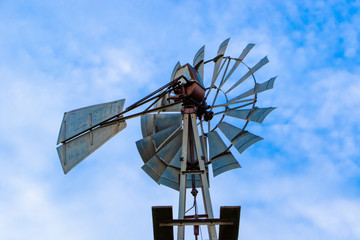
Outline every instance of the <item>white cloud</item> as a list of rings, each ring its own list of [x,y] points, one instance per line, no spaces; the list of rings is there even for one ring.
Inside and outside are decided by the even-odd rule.
[[[168,81],[173,67],[178,59],[184,63],[191,60],[197,49],[206,44],[206,58],[213,56],[224,39],[230,36],[229,53],[237,56],[249,41],[257,44],[246,60],[251,64],[266,55],[271,63],[258,74],[260,82],[279,74],[274,90],[259,97],[259,104],[279,107],[266,119],[263,127],[250,126],[250,130],[266,139],[239,156],[243,168],[210,180],[214,209],[217,214],[220,205],[243,205],[240,232],[242,239],[359,239],[359,216],[358,177],[360,172],[358,143],[359,95],[360,91],[357,55],[359,18],[354,14],[340,21],[332,9],[340,11],[341,16],[347,16],[347,10],[339,7],[337,0],[330,3],[306,1],[301,2],[273,3],[261,1],[194,3],[156,3],[146,5],[140,1],[133,5],[129,3],[108,3],[95,6],[86,2],[79,2],[71,7],[66,4],[37,5],[32,3],[22,7],[10,2],[2,3],[0,69],[1,94],[0,159],[2,178],[0,185],[0,238],[5,239],[114,239],[124,235],[128,239],[152,239],[151,205],[174,205],[174,215],[177,215],[177,192],[156,185],[140,168],[142,163],[133,143],[140,138],[139,120],[129,121],[127,128],[67,175],[63,175],[56,153],[55,144],[63,112],[79,107],[123,98],[127,98],[127,105],[162,85]]]

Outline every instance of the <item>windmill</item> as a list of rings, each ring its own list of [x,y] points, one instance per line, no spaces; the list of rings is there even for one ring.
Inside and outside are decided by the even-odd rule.
[[[250,122],[262,123],[265,118],[274,108],[260,108],[256,106],[258,94],[273,88],[276,76],[262,83],[257,83],[254,73],[269,62],[266,56],[251,68],[243,61],[255,44],[248,44],[237,59],[224,54],[229,42],[228,38],[220,46],[215,57],[209,60],[204,60],[205,45],[196,54],[192,64],[176,64],[169,82],[157,90],[124,109],[124,99],[74,110],[64,114],[57,143],[57,151],[65,174],[115,135],[126,127],[126,120],[137,117],[141,118],[141,130],[143,138],[135,143],[144,163],[142,168],[155,182],[179,191],[179,200],[178,219],[173,220],[171,207],[153,207],[154,239],[173,239],[173,226],[178,226],[177,240],[185,239],[184,230],[187,225],[193,226],[195,238],[199,236],[199,225],[207,225],[210,239],[237,239],[240,214],[240,207],[220,207],[220,218],[214,218],[209,188],[209,166],[211,165],[214,177],[227,171],[241,167],[231,151],[234,149],[241,153],[262,138],[245,130]],[[199,213],[197,203],[198,189],[201,189],[205,213]],[[191,193],[194,203],[190,209],[186,209],[187,189]],[[214,65],[211,78],[206,78],[205,66]],[[215,225],[220,225],[218,238]],[[187,214],[191,208],[195,213],[191,215]],[[243,73],[238,77],[238,71]]]

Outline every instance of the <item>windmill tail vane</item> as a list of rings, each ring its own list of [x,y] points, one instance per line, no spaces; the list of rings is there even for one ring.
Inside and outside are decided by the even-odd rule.
[[[178,225],[177,240],[185,239],[185,226],[193,226],[193,233],[197,240],[200,225],[207,225],[209,239],[237,239],[239,230],[240,206],[232,207],[220,207],[220,218],[214,218],[209,188],[209,165],[214,177],[225,172],[241,167],[231,151],[235,150],[241,153],[262,138],[246,130],[250,122],[261,124],[269,113],[276,108],[270,107],[261,108],[256,106],[258,94],[273,88],[275,77],[261,83],[257,82],[254,73],[269,62],[266,56],[252,67],[242,62],[255,45],[251,43],[246,46],[238,58],[224,56],[230,39],[226,39],[220,46],[216,56],[210,60],[204,61],[205,46],[201,47],[193,59],[193,64],[181,65],[179,61],[175,66],[168,83],[124,109],[125,99],[91,106],[67,112],[64,115],[59,134],[57,151],[65,174],[118,133],[126,128],[126,120],[140,117],[142,138],[135,143],[144,164],[141,168],[157,183],[179,191],[179,200],[178,219],[172,218],[172,207],[153,207],[154,240],[173,239],[173,227]],[[199,213],[197,202],[198,189],[202,189],[204,213]],[[186,192],[188,188],[192,196],[194,204],[186,210]],[[205,79],[205,66],[213,65],[212,76]],[[214,225],[220,225],[218,236]],[[240,78],[236,73],[241,71],[244,73]]]

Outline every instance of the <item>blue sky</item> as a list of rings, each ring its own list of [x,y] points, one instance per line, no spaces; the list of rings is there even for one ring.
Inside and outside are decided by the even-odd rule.
[[[242,168],[210,179],[213,203],[216,217],[222,205],[242,205],[240,239],[360,239],[360,152],[357,145],[360,141],[360,80],[359,40],[360,26],[359,1],[181,1],[85,1],[0,1],[0,107],[1,111],[0,138],[0,239],[152,239],[151,205],[173,205],[176,213],[178,197],[177,192],[156,184],[140,169],[142,162],[135,145],[141,136],[139,119],[128,121],[128,127],[68,174],[63,174],[55,148],[58,133],[63,113],[79,107],[126,98],[127,105],[168,82],[174,65],[179,60],[183,63],[190,62],[198,49],[205,44],[207,60],[215,55],[219,44],[227,38],[231,38],[227,53],[232,56],[238,56],[249,42],[257,44],[246,59],[250,66],[266,55],[270,61],[256,76],[262,82],[278,75],[274,89],[259,96],[259,106],[276,106],[276,110],[269,115],[262,126],[250,125],[250,130],[266,139],[249,148],[238,158]]]

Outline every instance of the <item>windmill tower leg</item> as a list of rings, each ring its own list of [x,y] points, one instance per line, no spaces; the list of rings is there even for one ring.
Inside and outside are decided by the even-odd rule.
[[[197,125],[196,119],[196,115],[195,114],[191,114],[191,120],[195,141],[195,145],[197,156],[198,161],[199,159],[199,165],[201,173],[200,176],[202,188],[203,199],[206,213],[208,216],[208,218],[214,218],[211,201],[209,187],[208,180],[206,174],[205,164],[204,161],[204,157],[200,143],[199,135]],[[209,225],[208,228],[209,236],[211,240],[213,240],[217,239],[216,228],[215,230],[215,225]]]
[[[186,195],[186,189],[187,161],[189,144],[189,133],[194,135],[190,137],[193,137],[195,145],[195,150],[197,158],[199,162],[200,173],[199,173],[202,189],[203,200],[206,214],[208,218],[214,218],[210,196],[208,180],[206,174],[206,170],[204,160],[204,156],[202,152],[202,148],[200,142],[196,119],[196,114],[193,113],[189,114],[184,114],[183,121],[184,121],[183,138],[183,145],[181,165],[180,183],[179,210],[179,214],[178,219],[185,219]],[[215,225],[209,225],[208,228],[209,236],[210,240],[217,240],[217,236],[216,232]],[[184,226],[178,226],[178,240],[184,240]],[[191,127],[193,131],[189,131],[189,127]],[[191,126],[188,125],[191,124]]]
[[[184,113],[183,118],[183,136],[182,143],[183,141],[182,148],[181,168],[180,179],[179,200],[179,207],[178,218],[180,219],[184,219],[185,215],[186,199],[186,174],[182,174],[183,171],[186,171],[186,166],[188,151],[188,130],[189,126],[188,121],[189,115]],[[184,226],[179,226],[178,229],[178,235],[177,239],[180,240],[184,240]]]

